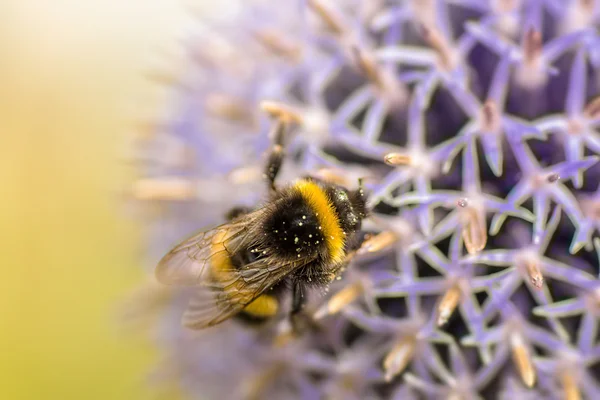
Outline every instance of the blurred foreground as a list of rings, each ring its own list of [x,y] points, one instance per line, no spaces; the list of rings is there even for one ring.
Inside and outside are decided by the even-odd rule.
[[[171,41],[181,12],[175,1],[72,1],[44,2],[9,0],[0,3],[0,179],[4,193],[0,210],[2,234],[0,301],[2,324],[0,331],[0,399],[122,399],[151,398],[144,379],[157,356],[150,346],[132,335],[127,336],[120,330],[117,315],[118,304],[142,278],[143,273],[138,264],[135,227],[119,211],[119,191],[128,180],[126,168],[117,158],[136,112],[150,111],[161,95],[145,80],[141,72],[153,51]]]

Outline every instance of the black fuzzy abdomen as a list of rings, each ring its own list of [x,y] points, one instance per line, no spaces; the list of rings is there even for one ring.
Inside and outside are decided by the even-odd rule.
[[[319,221],[314,211],[306,203],[302,196],[298,195],[292,195],[272,205],[272,208],[263,226],[267,247],[271,249],[277,254],[288,259],[293,258],[299,259],[308,257],[312,258],[325,251],[325,244],[323,238]]]

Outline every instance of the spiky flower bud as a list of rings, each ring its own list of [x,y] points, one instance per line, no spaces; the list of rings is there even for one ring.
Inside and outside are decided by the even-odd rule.
[[[146,133],[139,142],[140,176],[130,190],[140,209],[147,205],[148,263],[151,267],[177,241],[206,226],[225,222],[223,215],[233,207],[256,208],[269,197],[263,180],[265,151],[270,148],[283,158],[280,183],[309,175],[350,187],[364,177],[370,212],[363,225],[364,244],[350,253],[346,270],[328,289],[307,293],[306,328],[296,332],[286,313],[290,304],[282,303],[270,325],[252,328],[235,320],[199,332],[183,328],[179,320],[194,289],[171,287],[167,294],[143,296],[142,302],[160,298],[161,306],[133,307],[154,314],[154,335],[169,357],[162,369],[191,398],[372,399],[579,398],[600,399],[598,323],[600,312],[600,210],[600,2],[573,0],[460,0],[352,1],[304,0],[288,2],[243,1],[240,12],[187,41],[189,67],[182,76],[170,77],[175,99],[167,120],[144,125]],[[286,140],[273,142],[285,130]]]

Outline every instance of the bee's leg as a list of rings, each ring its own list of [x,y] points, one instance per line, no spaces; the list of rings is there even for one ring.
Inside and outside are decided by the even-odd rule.
[[[305,304],[306,304],[306,298],[304,294],[304,285],[299,279],[294,279],[292,283],[292,303],[290,313],[290,322],[293,330],[297,335],[307,330],[311,323],[310,318],[311,317],[302,312]]]
[[[284,140],[286,133],[287,125],[283,120],[278,120],[274,125],[270,133],[272,140],[272,145],[269,151],[264,176],[266,179],[271,192],[275,192],[276,188],[275,181],[280,170],[285,156],[284,147]]]
[[[293,285],[292,290],[292,305],[291,314],[293,315],[297,314],[302,311],[306,301],[304,295],[304,288],[302,284],[299,280],[294,280],[292,284]]]

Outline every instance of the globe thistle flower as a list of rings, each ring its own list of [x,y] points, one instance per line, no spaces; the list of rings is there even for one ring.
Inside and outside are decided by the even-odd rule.
[[[280,181],[287,182],[309,175],[351,188],[363,177],[369,193],[369,218],[363,222],[362,245],[349,253],[349,266],[327,289],[308,294],[306,330],[296,332],[286,314],[291,299],[284,300],[270,324],[249,327],[233,319],[200,332],[185,328],[179,322],[194,289],[150,285],[141,291],[126,315],[147,327],[167,355],[159,375],[177,383],[188,398],[377,399],[600,398],[598,325],[600,308],[600,3],[592,0],[462,0],[350,1],[304,0],[278,3],[252,0],[222,22],[199,21],[200,31],[185,40],[187,67],[172,86],[173,100],[165,119],[152,124],[151,133],[135,145],[140,177],[132,184],[131,194],[137,208],[152,211],[144,215],[149,268],[179,240],[206,226],[223,223],[228,210],[259,207],[267,196],[263,177],[264,155],[280,123],[290,127]]]

